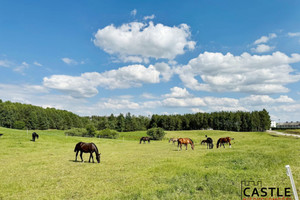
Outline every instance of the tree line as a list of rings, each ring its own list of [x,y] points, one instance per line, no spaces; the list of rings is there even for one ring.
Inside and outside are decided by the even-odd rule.
[[[37,106],[27,104],[15,103],[9,101],[3,102],[0,98],[0,126],[9,128],[22,129],[38,129],[42,130],[51,129],[55,129],[64,130],[72,128],[85,128],[88,126],[92,126],[99,130],[110,129],[122,132],[144,130],[157,127],[162,128],[165,130],[195,130],[208,129],[232,131],[264,131],[270,129],[270,117],[268,112],[264,109],[261,111],[246,112],[242,111],[232,112],[224,112],[226,111],[207,113],[201,113],[178,115],[159,115],[155,114],[150,117],[132,115],[128,112],[126,115],[120,114],[117,117],[112,114],[109,116],[88,116],[82,117],[65,110],[60,110],[53,108],[44,108]]]

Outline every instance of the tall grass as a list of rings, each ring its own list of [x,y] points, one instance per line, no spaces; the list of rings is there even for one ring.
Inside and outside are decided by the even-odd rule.
[[[242,180],[262,180],[264,185],[280,187],[289,187],[290,183],[285,171],[285,165],[290,164],[298,190],[300,186],[300,144],[298,139],[287,137],[275,137],[265,133],[240,133],[220,131],[179,131],[167,132],[165,141],[153,141],[149,144],[139,144],[139,138],[146,135],[146,131],[126,133],[121,133],[118,140],[107,139],[72,137],[66,137],[62,131],[53,130],[45,131],[36,131],[40,136],[36,142],[31,141],[31,132],[27,135],[27,131],[22,131],[0,128],[0,133],[4,134],[0,139],[0,199],[240,199],[240,184]],[[101,164],[88,163],[88,154],[82,155],[86,163],[74,162],[75,156],[74,150],[75,144],[80,141],[94,142],[101,153]],[[215,141],[220,137],[229,136],[235,138],[231,148],[208,149],[200,144],[200,140],[204,139],[206,134]],[[196,144],[194,152],[189,146],[187,151],[178,151],[176,146],[166,140],[172,137],[190,137]]]

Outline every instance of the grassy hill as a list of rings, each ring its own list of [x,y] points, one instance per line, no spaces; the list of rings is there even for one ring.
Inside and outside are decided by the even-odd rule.
[[[151,141],[151,144],[139,144],[139,137],[147,135],[144,131],[137,132],[121,133],[118,140],[92,138],[66,137],[62,131],[53,130],[41,131],[36,131],[41,137],[35,142],[30,141],[32,132],[0,128],[0,133],[4,134],[0,139],[0,199],[148,199],[240,199],[241,180],[262,180],[263,185],[278,187],[290,187],[290,183],[286,174],[285,165],[290,164],[299,194],[300,192],[300,142],[297,138],[272,136],[266,133],[242,133],[219,131],[177,131],[167,132],[165,141]],[[74,150],[75,144],[80,141],[94,142],[101,153],[101,164],[74,162],[75,156]],[[223,148],[207,150],[205,146],[200,146],[200,140],[205,139],[205,134],[213,138],[215,145],[218,138],[228,136],[235,138],[231,148]],[[191,137],[196,143],[194,152],[189,146],[187,151],[177,151],[177,146],[167,142],[169,137]],[[88,161],[89,154],[83,154],[84,161]]]

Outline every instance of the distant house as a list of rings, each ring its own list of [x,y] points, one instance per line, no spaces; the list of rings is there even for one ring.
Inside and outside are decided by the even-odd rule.
[[[276,121],[271,121],[271,126],[269,127],[273,128],[276,128]]]
[[[300,129],[300,123],[299,121],[293,122],[293,121],[291,122],[277,123],[276,126],[276,128],[291,129]]]

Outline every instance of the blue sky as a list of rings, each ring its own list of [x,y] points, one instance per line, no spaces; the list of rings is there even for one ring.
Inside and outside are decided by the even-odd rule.
[[[300,2],[279,0],[269,1],[203,1],[111,1],[0,1],[0,99],[60,109],[66,109],[82,116],[89,115],[107,115],[131,112],[136,115],[167,114],[222,111],[249,111],[267,109],[274,121],[300,121]]]

